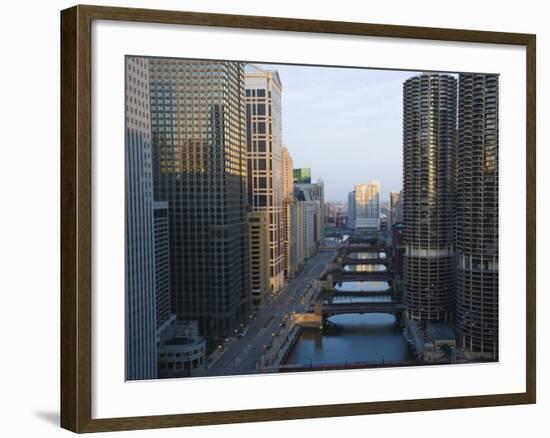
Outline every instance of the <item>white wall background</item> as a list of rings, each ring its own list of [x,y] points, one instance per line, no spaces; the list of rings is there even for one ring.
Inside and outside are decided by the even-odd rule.
[[[0,28],[3,54],[0,71],[0,193],[2,204],[0,219],[0,334],[2,356],[0,360],[0,429],[3,436],[68,436],[69,432],[58,429],[59,372],[59,50],[59,10],[74,5],[68,1],[55,0],[47,2],[29,1],[4,3]],[[213,436],[272,437],[310,435],[332,437],[346,434],[421,437],[442,435],[447,437],[482,436],[515,437],[519,435],[543,436],[549,422],[545,414],[550,407],[548,396],[549,385],[542,370],[549,364],[548,350],[541,349],[550,327],[543,319],[546,300],[543,294],[546,285],[543,276],[543,244],[550,245],[544,223],[548,215],[543,198],[545,178],[542,174],[546,157],[542,147],[548,137],[548,128],[542,122],[548,119],[549,88],[544,80],[550,76],[548,57],[550,33],[545,2],[526,0],[521,2],[465,0],[449,3],[433,0],[380,2],[279,0],[275,2],[206,0],[156,1],[113,0],[106,2],[86,2],[97,4],[321,19],[537,33],[538,122],[538,291],[539,403],[534,406],[505,407],[251,424],[106,434],[106,436],[203,437]]]

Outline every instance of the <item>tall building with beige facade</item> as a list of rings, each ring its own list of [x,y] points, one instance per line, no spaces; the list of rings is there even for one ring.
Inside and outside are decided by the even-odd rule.
[[[380,204],[379,200],[380,184],[378,181],[374,181],[364,184],[356,184],[354,192],[354,215],[355,213],[354,224],[356,230],[378,230],[380,227]]]
[[[283,205],[284,199],[282,177],[282,134],[281,103],[282,85],[277,71],[270,71],[251,64],[246,66],[245,77],[247,122],[248,196],[249,205],[253,211],[265,211],[267,215],[269,248],[270,252],[270,285],[273,292],[277,293],[284,285],[284,240]]]
[[[295,273],[295,251],[296,243],[292,236],[293,213],[295,215],[294,202],[293,160],[286,147],[282,147],[282,171],[283,193],[283,239],[284,265],[285,277],[292,278]]]

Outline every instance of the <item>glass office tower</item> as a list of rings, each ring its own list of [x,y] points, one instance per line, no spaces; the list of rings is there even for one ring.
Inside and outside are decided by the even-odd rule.
[[[151,112],[155,181],[155,200],[168,202],[170,246],[170,278],[172,310],[180,320],[198,320],[203,335],[224,336],[232,332],[248,313],[251,298],[249,271],[246,172],[246,137],[244,83],[244,67],[241,63],[152,58],[149,60]]]

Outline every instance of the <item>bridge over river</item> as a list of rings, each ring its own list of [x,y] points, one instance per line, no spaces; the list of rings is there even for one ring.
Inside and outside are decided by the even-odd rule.
[[[391,297],[393,294],[392,288],[384,290],[372,290],[374,291],[366,290],[333,290],[327,293],[327,301],[332,301],[333,298],[338,297],[358,297],[367,299],[373,297]]]
[[[351,242],[341,245],[326,274],[321,280],[322,290],[317,299],[304,308],[305,314],[295,315],[295,322],[301,326],[300,333],[278,370],[280,372],[288,372],[312,369],[320,370],[329,369],[363,368],[381,366],[404,366],[417,364],[407,341],[403,334],[402,323],[406,314],[406,308],[400,297],[400,289],[393,284],[392,255],[385,241],[381,239],[350,239]]]
[[[332,271],[327,275],[327,279],[331,278],[333,283],[356,281],[360,282],[363,281],[383,281],[387,282],[391,285],[391,277],[386,271],[382,272],[357,272],[338,270],[340,271]]]
[[[400,314],[407,309],[401,301],[370,301],[366,302],[360,302],[324,303],[316,303],[311,310],[314,314],[321,315],[325,318],[334,315],[347,314],[382,313],[396,314]]]
[[[346,256],[341,258],[341,264],[344,265],[381,265],[388,266],[388,259],[384,257],[362,258],[357,258]]]

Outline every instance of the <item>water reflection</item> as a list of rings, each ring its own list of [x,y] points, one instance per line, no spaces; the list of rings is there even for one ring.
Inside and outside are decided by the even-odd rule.
[[[392,301],[391,295],[371,295],[365,294],[364,296],[360,296],[354,295],[355,296],[338,295],[334,295],[331,300],[331,302],[336,304],[343,303],[353,303],[376,302],[388,302]]]
[[[322,330],[315,328],[303,328],[285,362],[287,364],[319,366],[324,365],[357,365],[402,363],[413,359],[409,346],[404,337],[396,316],[389,314],[343,314],[330,317]],[[391,294],[384,294],[392,290],[388,281],[343,281],[335,284],[334,292],[327,291],[321,296],[322,301],[329,300],[333,303],[390,302],[392,298]],[[371,264],[365,263],[354,264],[343,266],[343,272],[385,272],[388,268],[382,263]],[[358,251],[347,254],[349,258],[360,260],[386,259],[386,253],[381,251]]]
[[[390,287],[389,283],[385,281],[345,281],[336,283],[335,288],[336,292],[359,292],[363,291],[370,292],[376,292],[385,291],[391,288]]]
[[[386,257],[386,253],[384,252],[353,252],[349,253],[348,257],[352,259],[385,259]]]
[[[359,264],[355,265],[345,265],[343,270],[347,272],[385,272],[387,269],[385,265],[379,264]]]
[[[301,333],[285,364],[316,365],[366,363],[396,363],[411,360],[412,356],[409,347],[402,334],[399,324],[397,324],[395,316],[387,314],[347,314],[330,317],[328,323],[323,331],[313,328],[304,328]]]

